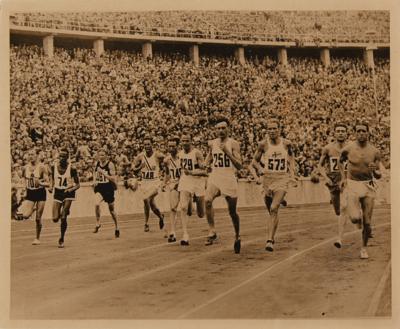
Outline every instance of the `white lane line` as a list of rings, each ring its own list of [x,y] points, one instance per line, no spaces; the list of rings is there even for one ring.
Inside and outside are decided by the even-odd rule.
[[[68,219],[68,223],[71,228],[66,232],[84,232],[93,230],[95,223],[95,218],[92,223],[84,223],[78,224],[72,219]],[[27,220],[24,222],[18,224],[31,223],[33,227],[30,229],[12,229],[12,240],[14,241],[26,239],[31,239],[30,235],[19,236],[20,233],[34,233],[35,229],[35,225],[34,220]],[[118,224],[128,224],[120,227],[122,228],[136,228],[143,227],[144,219],[140,218],[141,219],[123,220],[118,220]],[[53,223],[52,221],[44,223],[42,230],[52,230],[49,232],[44,232],[41,236],[53,235],[57,235],[59,230],[60,223]],[[104,219],[101,224],[103,229],[113,228],[114,226],[112,219],[108,220]],[[198,218],[197,216],[193,216],[193,221],[192,225],[207,224],[206,218]],[[260,215],[260,211],[247,211],[241,215],[245,218],[256,215]],[[222,216],[215,217],[217,221],[226,218],[230,218],[228,214],[222,214]],[[169,223],[169,219],[167,216],[164,220],[168,226]],[[179,224],[180,220],[178,217],[177,221]],[[88,227],[85,229],[79,228],[81,227]],[[57,233],[52,233],[52,231],[56,231],[57,229]],[[154,219],[150,218],[150,222]],[[158,221],[157,224],[153,224],[158,226]]]
[[[61,303],[65,303],[69,305],[73,303],[79,303],[76,299],[82,296],[86,297],[90,294],[111,288],[117,282],[125,282],[130,284],[134,281],[138,280],[142,278],[146,278],[150,275],[175,267],[181,264],[194,262],[200,259],[232,248],[230,246],[222,246],[219,248],[211,249],[210,251],[204,252],[199,255],[187,259],[185,258],[165,265],[159,266],[133,276],[125,276],[107,281],[90,287],[87,289],[79,289],[73,293],[63,297],[58,304],[59,308]],[[54,300],[50,299],[46,302],[36,305],[35,312],[39,312],[49,308],[49,305],[54,305]],[[301,229],[297,230],[287,231],[276,235],[280,237],[287,234],[300,233],[310,230],[308,229]],[[258,238],[246,241],[242,246],[264,239],[259,237]]]
[[[180,315],[177,319],[182,319],[187,317],[192,314],[210,305],[220,299],[228,295],[242,287],[250,283],[260,277],[280,266],[302,255],[319,247],[332,242],[338,238],[334,237],[323,241],[315,245],[296,253],[289,257],[270,266],[264,270],[246,280],[235,286],[218,295],[204,303]],[[361,232],[358,229],[353,231],[345,233],[344,235],[350,235]],[[390,225],[390,222],[389,222],[374,226],[374,228],[378,228],[378,227]]]
[[[155,249],[176,246],[177,243],[172,244],[168,244],[167,242],[157,244],[137,249],[129,250],[127,254],[121,255],[124,257],[144,252]],[[11,258],[11,263],[21,259],[26,258],[30,258],[39,256],[43,255],[47,255],[61,252],[57,247],[52,250],[48,250],[40,252],[33,254],[25,254]],[[113,260],[115,257],[115,255],[110,255],[107,257],[102,257],[100,261],[95,258],[91,261],[87,261],[84,265],[94,264],[102,262],[106,262],[108,260]],[[284,231],[277,234],[278,238],[280,235],[300,232],[304,232],[310,229],[302,229],[295,231]],[[260,230],[260,226],[254,226],[253,228],[246,230],[242,230],[241,233],[247,233]],[[205,239],[208,235],[202,235],[191,238],[191,241],[196,240]],[[219,231],[219,234],[231,233],[233,231],[230,229],[222,231]],[[333,226],[337,224],[325,224],[317,227],[322,228]],[[258,238],[255,240],[248,240],[245,244],[241,244],[245,245],[255,241],[261,240],[264,238]],[[69,270],[73,267],[75,263],[69,263]],[[80,261],[76,265],[81,266]]]
[[[11,257],[11,261],[13,261],[25,258],[30,258],[42,255],[48,255],[54,253],[59,253],[60,251],[55,245],[54,249],[41,252],[30,253],[26,253],[19,256]],[[165,242],[154,245],[129,251],[129,254],[133,254],[157,248],[176,245],[177,243],[170,244]],[[226,225],[221,225],[220,228],[224,228],[226,229],[218,232],[219,234],[223,234],[232,232],[232,229],[227,228],[231,228],[231,224],[227,223]],[[241,233],[251,232],[255,230],[260,230],[261,226],[253,226],[253,229],[243,230],[242,229]],[[203,235],[191,238],[190,240],[194,240],[205,239],[208,235]],[[60,234],[42,234],[42,237],[58,236]],[[86,230],[78,230],[68,233],[82,233],[87,232]],[[250,220],[247,220],[247,223],[253,223],[259,221],[259,219],[254,219]],[[266,225],[262,222],[263,226]],[[116,256],[112,256],[113,259]],[[104,258],[101,259],[104,260]],[[230,216],[225,216],[228,217]],[[31,247],[34,248],[36,247]]]
[[[385,285],[390,275],[391,271],[391,261],[389,261],[379,282],[379,283],[376,288],[373,296],[370,303],[367,313],[368,316],[375,316],[377,312],[382,295],[385,288]]]

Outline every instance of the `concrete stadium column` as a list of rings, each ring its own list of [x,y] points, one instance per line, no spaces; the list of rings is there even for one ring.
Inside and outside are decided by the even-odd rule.
[[[374,56],[373,52],[375,48],[376,49],[378,48],[374,46],[368,46],[368,47],[364,49],[364,54],[363,52],[364,58],[364,63],[370,68],[374,68]]]
[[[245,47],[238,47],[235,51],[235,57],[238,62],[242,65],[246,64],[245,63],[244,48]]]
[[[320,57],[321,61],[325,67],[328,67],[330,64],[330,52],[328,48],[322,48],[320,51]]]
[[[190,56],[191,61],[197,66],[199,65],[199,46],[197,45],[192,45],[189,50]]]
[[[288,64],[287,57],[287,49],[285,48],[279,48],[278,51],[278,62],[283,65],[287,65]]]
[[[52,35],[48,35],[50,36],[45,36],[43,39],[43,46],[45,55],[51,58],[53,57],[54,51],[54,36]]]
[[[149,42],[145,42],[147,43],[142,44],[142,52],[143,58],[152,58],[152,44]]]
[[[100,39],[98,39],[94,41],[93,46],[94,50],[96,54],[96,57],[100,57],[104,52],[104,40]]]

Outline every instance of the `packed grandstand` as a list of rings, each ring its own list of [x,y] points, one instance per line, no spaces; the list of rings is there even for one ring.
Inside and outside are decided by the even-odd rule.
[[[19,26],[34,27],[123,34],[155,35],[162,36],[207,38],[224,39],[282,41],[298,41],[299,43],[307,41],[344,42],[367,42],[372,40],[368,32],[373,32],[372,42],[389,42],[389,11],[383,11],[223,11],[149,11],[147,12],[110,12],[88,13],[84,12],[76,13],[19,13],[11,16],[11,23]]]
[[[46,57],[41,46],[17,43],[10,46],[10,87],[11,149],[13,182],[21,181],[21,167],[25,164],[27,151],[36,145],[42,150],[41,160],[50,164],[57,156],[57,150],[63,143],[70,147],[82,181],[91,181],[95,152],[105,145],[110,151],[120,176],[126,175],[131,161],[141,150],[143,137],[147,134],[154,136],[157,147],[164,151],[168,136],[180,134],[183,129],[190,128],[198,147],[205,151],[207,140],[213,137],[213,119],[221,113],[231,119],[231,135],[241,143],[241,153],[246,165],[250,162],[258,143],[265,135],[265,125],[268,117],[278,117],[282,126],[282,134],[293,142],[296,161],[296,171],[299,176],[308,177],[316,167],[321,149],[333,136],[333,124],[337,121],[347,122],[351,136],[355,118],[366,117],[371,124],[371,140],[381,149],[385,166],[390,166],[390,128],[389,124],[390,100],[389,56],[376,57],[374,71],[366,67],[362,58],[355,56],[332,56],[330,66],[324,67],[318,58],[303,56],[288,56],[288,66],[282,66],[272,57],[248,57],[245,65],[241,65],[232,57],[216,52],[212,54],[200,54],[200,63],[196,67],[183,52],[154,52],[152,59],[144,58],[140,52],[108,49],[98,58],[92,49],[61,47],[55,48],[53,58]],[[119,30],[126,25],[131,32],[134,20],[136,30],[157,28],[197,31],[211,38],[222,36],[224,31],[255,36],[263,33],[277,37],[293,35],[315,38],[315,33],[324,40],[331,40],[340,35],[350,42],[365,41],[366,26],[387,42],[389,35],[389,17],[387,12],[327,12],[322,15],[304,15],[306,20],[290,12],[160,12],[142,13],[86,14],[14,14],[11,23],[34,27],[35,22],[45,22],[49,28],[58,28],[76,21],[81,31],[83,26],[89,26],[99,32],[100,26]],[[238,173],[241,178],[249,177],[246,167]],[[240,17],[240,25],[232,23]],[[351,23],[356,17],[358,24]]]

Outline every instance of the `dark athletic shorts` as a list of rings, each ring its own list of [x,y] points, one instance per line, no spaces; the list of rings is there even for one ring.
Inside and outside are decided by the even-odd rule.
[[[113,186],[110,182],[106,182],[108,183],[99,183],[95,186],[94,191],[96,193],[100,193],[104,201],[109,204],[114,202],[115,198],[114,192],[115,190]]]
[[[55,188],[54,191],[54,201],[61,203],[62,203],[66,200],[75,200],[75,194],[76,191],[66,193],[63,189],[59,189]]]
[[[43,188],[33,189],[27,189],[27,194],[25,199],[29,201],[36,202],[42,201],[46,201],[46,190],[43,186]]]

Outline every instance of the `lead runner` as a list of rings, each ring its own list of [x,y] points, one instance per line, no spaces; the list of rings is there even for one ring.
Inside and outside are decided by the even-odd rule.
[[[238,186],[237,179],[234,171],[242,169],[242,163],[240,153],[240,147],[239,142],[228,136],[229,119],[225,118],[218,118],[215,127],[219,137],[208,142],[209,150],[206,160],[207,164],[211,163],[212,171],[208,178],[205,199],[206,215],[209,226],[209,234],[207,238],[206,245],[212,245],[217,239],[215,228],[213,205],[214,199],[219,196],[224,196],[228,205],[229,212],[235,232],[234,253],[240,253],[241,246],[240,233],[240,219],[237,213],[237,209]]]
[[[379,179],[382,175],[380,171],[381,163],[379,150],[368,141],[369,131],[369,125],[365,121],[356,125],[356,140],[345,146],[341,152],[339,168],[342,175],[341,187],[343,191],[345,204],[343,207],[347,213],[352,223],[358,225],[362,230],[362,246],[360,252],[360,259],[368,259],[367,246],[368,240],[371,234],[371,221],[376,193],[376,188],[375,179]],[[344,172],[344,163],[348,161],[347,180]]]

